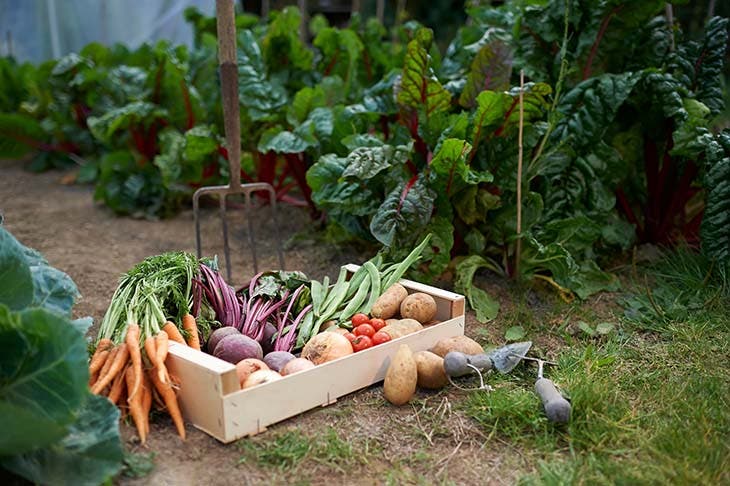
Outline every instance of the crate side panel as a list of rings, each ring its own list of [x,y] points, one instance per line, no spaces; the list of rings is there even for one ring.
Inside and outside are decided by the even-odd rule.
[[[222,398],[225,418],[225,443],[245,436],[262,432],[268,426],[313,408],[331,403],[338,398],[383,380],[391,359],[402,344],[408,344],[413,352],[431,348],[439,339],[464,334],[464,317],[460,316],[373,348],[326,363],[302,373],[288,376],[276,381],[227,395]]]

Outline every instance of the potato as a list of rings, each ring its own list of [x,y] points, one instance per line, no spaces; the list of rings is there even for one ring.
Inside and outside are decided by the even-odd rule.
[[[481,345],[472,339],[463,335],[448,338],[444,338],[438,341],[431,351],[442,358],[449,352],[454,351],[458,351],[468,355],[481,354],[485,353]]]
[[[421,330],[423,327],[419,322],[413,319],[401,319],[380,329],[389,335],[392,340]]]
[[[386,372],[384,383],[384,394],[386,399],[391,403],[395,405],[401,405],[407,403],[415,393],[418,378],[416,361],[414,359],[412,351],[407,345],[403,344],[399,348],[392,360]]]
[[[421,292],[417,292],[407,296],[402,302],[400,306],[400,313],[402,318],[409,318],[414,319],[421,323],[427,323],[435,318],[437,310],[437,306],[435,300],[431,295]]]
[[[370,315],[373,317],[384,319],[388,319],[398,314],[402,302],[408,295],[407,291],[400,283],[395,283],[388,288],[375,302],[371,309]]]
[[[414,354],[414,358],[417,366],[417,385],[422,388],[433,389],[439,389],[444,387],[448,382],[448,378],[445,372],[443,364],[443,358],[429,351],[420,351]]]

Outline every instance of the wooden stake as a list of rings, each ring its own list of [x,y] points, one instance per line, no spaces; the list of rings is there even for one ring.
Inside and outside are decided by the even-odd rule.
[[[517,199],[516,204],[517,214],[516,231],[517,235],[515,257],[515,269],[514,273],[515,277],[519,276],[521,254],[522,210],[521,206],[522,190],[521,184],[522,178],[523,152],[523,136],[524,114],[523,91],[524,93],[524,70],[520,70],[520,77],[519,110],[518,153],[517,184]]]

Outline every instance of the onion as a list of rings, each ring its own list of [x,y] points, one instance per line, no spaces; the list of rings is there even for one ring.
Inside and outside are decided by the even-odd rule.
[[[252,358],[248,358],[240,361],[236,364],[236,370],[240,384],[243,388],[243,385],[250,375],[255,372],[261,370],[268,370],[269,368],[266,363],[260,360]]]
[[[275,371],[266,369],[262,369],[254,372],[249,376],[243,384],[242,387],[244,389],[250,388],[258,385],[281,379],[283,377]]]
[[[282,376],[286,376],[295,373],[308,370],[315,367],[315,364],[307,359],[303,358],[294,358],[285,365],[280,372]]]
[[[302,350],[301,357],[309,360],[316,365],[331,361],[347,355],[353,354],[353,349],[349,340],[344,336],[340,334],[332,332],[324,332],[316,335],[309,340]]]

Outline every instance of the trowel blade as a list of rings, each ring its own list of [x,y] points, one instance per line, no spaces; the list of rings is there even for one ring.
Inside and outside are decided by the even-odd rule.
[[[531,341],[524,341],[510,344],[499,348],[488,354],[492,360],[495,369],[505,374],[510,372],[525,356],[531,347]]]

